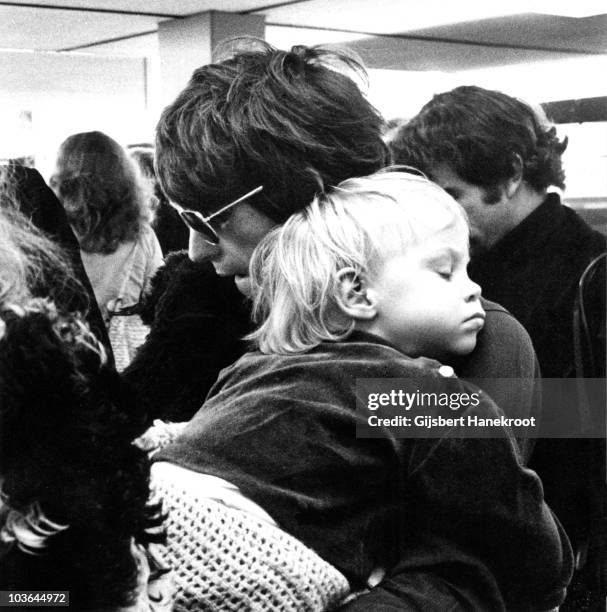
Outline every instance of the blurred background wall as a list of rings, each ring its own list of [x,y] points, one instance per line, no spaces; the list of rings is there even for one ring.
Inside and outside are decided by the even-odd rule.
[[[412,117],[432,95],[465,83],[498,89],[558,112],[559,132],[570,137],[565,159],[567,174],[566,201],[607,229],[607,3],[581,0],[575,3],[535,0],[482,3],[466,0],[456,3],[434,0],[294,0],[279,3],[264,0],[22,0],[0,4],[0,109],[0,159],[25,158],[48,178],[59,143],[72,132],[101,129],[125,145],[152,141],[154,127],[163,104],[185,83],[194,66],[211,61],[214,45],[229,35],[253,33],[284,49],[296,44],[342,44],[359,51],[369,68],[369,97],[387,119]],[[184,57],[184,65],[177,65],[171,54]]]

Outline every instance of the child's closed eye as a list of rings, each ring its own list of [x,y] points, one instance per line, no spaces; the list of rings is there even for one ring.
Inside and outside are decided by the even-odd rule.
[[[434,254],[428,258],[427,263],[428,268],[445,280],[451,280],[457,270],[460,266],[460,258],[458,254],[453,252],[452,249],[446,249]]]
[[[446,258],[441,258],[441,261],[432,262],[431,269],[443,279],[450,280],[454,273],[454,266],[452,261]]]

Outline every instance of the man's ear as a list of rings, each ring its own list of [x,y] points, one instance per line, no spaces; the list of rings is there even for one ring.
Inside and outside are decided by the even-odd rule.
[[[504,193],[509,200],[513,198],[523,181],[523,162],[521,156],[515,153],[512,161],[513,175],[504,182]]]
[[[364,274],[357,272],[353,267],[347,267],[337,271],[337,302],[338,306],[343,313],[355,320],[363,320],[368,321],[374,319],[377,315],[377,310],[375,299],[368,292],[367,281]]]

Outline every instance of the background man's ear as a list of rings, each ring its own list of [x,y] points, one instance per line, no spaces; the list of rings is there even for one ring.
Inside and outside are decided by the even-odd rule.
[[[519,154],[513,154],[513,159],[512,163],[513,173],[512,177],[506,180],[504,184],[504,192],[509,200],[513,197],[523,181],[523,161]]]
[[[375,300],[367,293],[367,281],[364,274],[357,272],[353,267],[346,267],[337,272],[337,304],[341,311],[348,316],[356,320],[373,320],[377,315],[377,311]]]

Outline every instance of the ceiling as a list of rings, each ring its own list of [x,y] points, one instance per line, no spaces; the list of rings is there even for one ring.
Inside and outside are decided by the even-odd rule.
[[[506,2],[430,0],[294,0],[280,2],[269,0],[35,0],[17,0],[10,2],[0,1],[0,38],[4,49],[95,53],[109,55],[150,56],[157,52],[157,28],[159,22],[210,10],[266,15],[267,39],[281,47],[292,43],[347,42],[359,49],[370,67],[452,70],[456,68],[514,63],[547,58],[607,54],[607,2],[601,3],[593,16],[578,18],[526,12],[530,5],[542,4],[541,0],[510,0],[506,9],[498,7]]]

